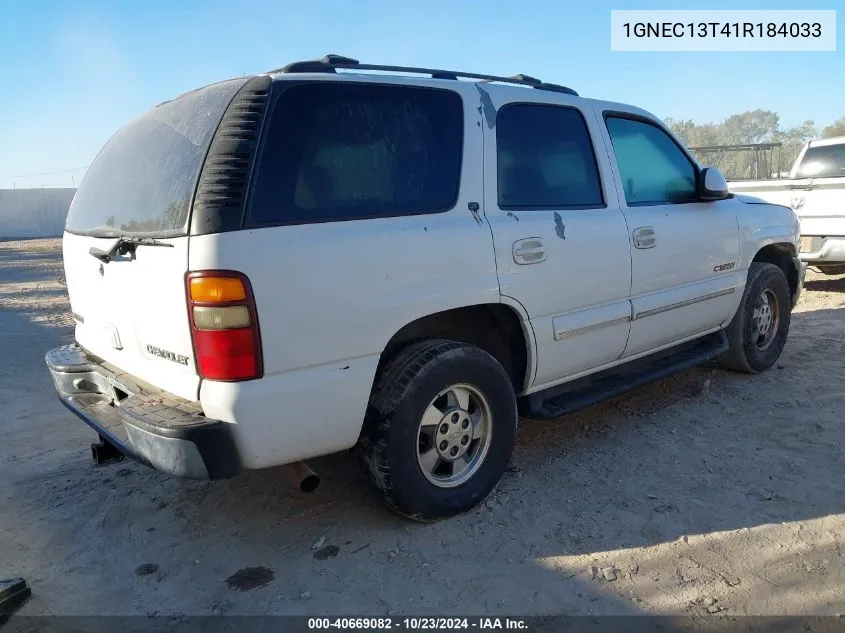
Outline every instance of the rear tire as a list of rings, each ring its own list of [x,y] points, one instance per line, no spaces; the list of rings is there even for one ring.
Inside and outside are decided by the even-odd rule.
[[[391,508],[404,516],[417,521],[436,521],[467,511],[482,501],[493,491],[508,464],[512,452],[517,424],[516,400],[511,379],[498,361],[488,353],[474,346],[447,340],[429,340],[409,346],[386,364],[377,378],[370,401],[360,442],[360,452],[366,474]]]
[[[791,294],[787,280],[782,270],[773,264],[763,263],[752,263],[749,269],[748,278],[741,303],[727,330],[729,350],[719,357],[719,362],[726,368],[748,373],[757,373],[770,367],[779,359],[788,335],[791,312]]]

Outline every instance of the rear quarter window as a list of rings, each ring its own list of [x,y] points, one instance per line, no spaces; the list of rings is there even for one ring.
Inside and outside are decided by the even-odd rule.
[[[276,100],[260,157],[257,177],[250,205],[250,217],[253,224],[294,224],[444,212],[454,207],[458,196],[463,145],[463,108],[460,96],[454,91],[416,87],[344,82],[314,83],[300,84],[285,88]]]

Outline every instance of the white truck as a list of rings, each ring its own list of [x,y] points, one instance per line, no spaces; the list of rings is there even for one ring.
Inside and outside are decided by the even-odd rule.
[[[446,70],[370,65],[330,56],[201,88],[159,105],[115,133],[92,163],[69,210],[62,249],[76,342],[47,352],[46,361],[62,403],[100,435],[94,458],[121,453],[172,475],[219,479],[247,470],[294,464],[298,473],[309,473],[302,460],[356,447],[368,477],[393,509],[416,520],[434,520],[467,510],[491,493],[509,463],[519,415],[549,420],[675,371],[713,359],[741,372],[761,372],[777,362],[806,270],[798,258],[799,224],[791,208],[732,197],[719,170],[700,167],[661,122],[642,108],[580,97],[573,90],[525,76],[500,77]]]
[[[768,202],[789,206],[795,211],[799,218],[801,227],[801,260],[827,274],[836,275],[845,274],[845,136],[813,141],[806,144],[797,158],[787,179],[736,181],[729,182],[729,190],[737,194],[749,194]]]

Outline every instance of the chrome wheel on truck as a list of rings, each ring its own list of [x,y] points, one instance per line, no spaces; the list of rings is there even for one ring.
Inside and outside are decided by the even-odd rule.
[[[420,422],[418,442],[418,463],[425,477],[436,486],[447,488],[460,485],[472,477],[481,465],[489,448],[491,436],[492,413],[488,401],[480,391],[470,385],[458,384],[449,387],[438,394],[427,408]]]
[[[758,350],[764,351],[773,343],[776,338],[778,330],[780,309],[776,293],[770,288],[765,288],[758,296],[754,306],[752,325],[752,339]]]

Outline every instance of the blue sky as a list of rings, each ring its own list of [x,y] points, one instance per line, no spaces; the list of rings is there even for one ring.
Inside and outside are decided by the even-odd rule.
[[[481,2],[450,0],[267,1],[263,0],[73,0],[0,0],[0,86],[0,188],[15,186],[72,186],[110,135],[125,122],[160,101],[209,82],[277,67],[296,59],[315,58],[331,51],[369,62],[441,67],[504,75],[523,73],[576,88],[582,95],[632,103],[663,117],[690,118],[698,122],[720,120],[731,114],[760,107],[776,111],[787,126],[811,119],[822,127],[845,114],[845,53],[841,36],[837,53],[638,53],[610,52],[610,9],[701,9],[701,3],[689,0],[504,0]],[[709,1],[707,9],[839,9],[837,30],[844,33],[845,7],[841,0],[789,1],[777,0]]]

